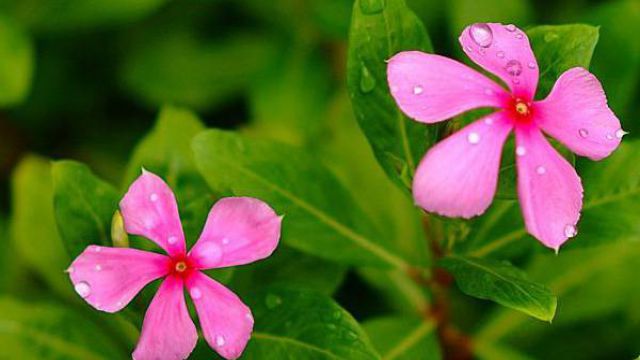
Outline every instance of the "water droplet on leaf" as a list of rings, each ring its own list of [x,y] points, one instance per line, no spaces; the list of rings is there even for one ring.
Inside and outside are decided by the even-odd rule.
[[[370,92],[374,89],[376,85],[376,81],[375,79],[371,74],[369,70],[364,64],[361,68],[360,89],[365,94]]]
[[[273,309],[282,304],[282,300],[279,296],[272,294],[268,294],[265,299],[265,303],[268,309]]]
[[[361,0],[360,3],[360,7],[361,11],[365,14],[370,14],[368,15],[376,14],[380,12],[384,9],[385,5],[385,0]]]

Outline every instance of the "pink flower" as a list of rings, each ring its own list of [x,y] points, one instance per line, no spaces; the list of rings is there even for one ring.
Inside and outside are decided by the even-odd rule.
[[[412,51],[399,53],[390,60],[388,66],[388,80],[392,95],[403,112],[419,122],[433,123],[447,119],[471,109],[486,107],[496,108],[495,112],[472,123],[430,149],[419,165],[413,181],[413,192],[416,203],[425,210],[446,216],[469,218],[483,213],[490,206],[496,190],[502,148],[511,131],[515,131],[519,198],[527,230],[545,245],[556,250],[569,238],[575,236],[581,208],[583,191],[580,179],[571,165],[550,144],[542,133],[552,136],[578,155],[597,160],[607,157],[619,144],[625,132],[621,129],[619,121],[609,108],[601,85],[596,77],[583,68],[572,68],[562,74],[545,100],[534,101],[539,73],[538,66],[526,34],[514,26],[495,23],[479,23],[467,27],[458,38],[466,54],[476,63],[502,80],[510,91],[478,72],[454,60],[442,56]]]
[[[223,198],[212,207],[200,238],[191,250],[187,251],[175,196],[169,187],[155,174],[143,170],[142,175],[132,184],[120,204],[127,232],[150,239],[167,252],[168,256],[129,248],[117,248],[90,246],[74,260],[68,271],[77,293],[96,309],[111,313],[118,311],[127,305],[141,289],[153,280],[164,278],[145,315],[140,338],[133,355],[135,360],[186,359],[197,344],[197,333],[188,311],[183,292],[185,286],[194,303],[205,339],[212,348],[226,359],[235,359],[241,355],[252,333],[253,319],[250,309],[232,292],[201,272],[202,270],[247,264],[267,257],[275,250],[280,236],[281,220],[269,206],[257,199],[242,197]]]

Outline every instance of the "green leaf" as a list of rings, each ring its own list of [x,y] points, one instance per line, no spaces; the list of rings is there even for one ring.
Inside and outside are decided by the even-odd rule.
[[[128,22],[141,18],[164,4],[167,0],[138,0],[134,1],[124,0],[94,0],[90,1],[76,0],[57,0],[53,1],[43,0],[17,0],[15,1],[4,1],[0,6],[0,10],[9,13],[33,30],[44,33],[72,31]]]
[[[128,91],[151,107],[156,107],[166,103],[171,103],[202,110],[210,109],[241,93],[273,57],[276,49],[271,41],[263,36],[247,34],[234,36],[227,39],[208,42],[199,39],[192,29],[187,30],[177,28],[170,32],[158,31],[135,42],[123,64],[120,75]]]
[[[328,295],[332,295],[341,283],[346,273],[346,267],[300,252],[281,244],[267,260],[236,268],[230,286],[236,293],[250,295],[255,289],[277,285],[294,287],[298,289],[307,289]]]
[[[0,14],[0,107],[6,107],[18,104],[24,100],[28,94],[31,86],[34,64],[34,54],[33,45],[29,35],[24,32],[21,28],[10,19]]]
[[[111,220],[118,206],[119,197],[116,191],[111,185],[96,177],[86,165],[74,161],[65,160],[55,162],[52,167],[55,216],[63,242],[70,256],[74,257],[80,254],[88,245],[95,244],[106,246],[112,246],[110,238]]]
[[[582,67],[588,70],[599,36],[599,27],[582,24],[568,24],[570,25],[536,26],[526,31],[538,63],[540,76],[537,94],[537,98],[542,99],[547,95],[560,75],[567,70],[574,67]]]
[[[408,118],[400,110],[390,95],[386,73],[386,61],[400,51],[409,50],[431,51],[431,42],[423,25],[415,15],[405,4],[403,0],[358,0],[354,3],[349,42],[347,78],[349,92],[356,117],[372,148],[376,157],[389,177],[404,190],[410,189],[413,175],[419,159],[423,156],[427,147],[434,141],[438,131],[438,126],[426,126]]]
[[[13,246],[17,252],[33,270],[46,281],[46,283],[59,293],[69,296],[74,296],[69,281],[63,271],[70,265],[70,259],[58,234],[54,216],[52,179],[50,162],[44,159],[34,156],[28,156],[19,163],[12,176],[12,207],[13,215],[10,229]]]
[[[540,284],[530,281],[525,273],[508,263],[469,257],[451,256],[442,260],[440,264],[454,275],[456,282],[462,291],[468,295],[483,299],[494,301],[504,306],[512,308],[539,319],[550,322],[556,313],[557,300],[548,288]]]
[[[453,0],[449,2],[450,19],[453,41],[458,49],[459,47],[457,39],[464,28],[471,24],[479,22],[492,22],[513,23],[520,27],[526,25],[529,21],[533,12],[528,0]]]
[[[197,170],[191,145],[192,139],[205,128],[195,114],[183,108],[168,106],[164,106],[161,111],[155,126],[136,147],[127,168],[124,185],[126,189],[141,173],[141,169],[144,168],[156,174],[165,180],[175,193],[179,206],[185,235],[189,244],[194,243],[202,229],[210,207],[215,197],[202,177]]]
[[[31,359],[54,360],[61,359],[94,360],[123,359],[128,357],[104,331],[104,327],[92,322],[85,316],[74,312],[70,308],[44,303],[24,303],[3,297],[0,301],[0,342],[3,354],[10,354],[11,359]]]
[[[407,269],[408,265],[404,260],[380,245],[380,241],[375,234],[370,234],[371,227],[367,217],[354,203],[352,198],[340,182],[315,159],[295,148],[271,142],[247,139],[231,132],[208,130],[197,136],[193,144],[197,164],[203,176],[213,189],[231,189],[235,195],[251,196],[262,199],[275,208],[278,213],[286,215],[283,231],[283,241],[292,247],[320,257],[349,264],[395,267]]]
[[[365,330],[381,355],[383,360],[412,360],[416,359],[431,360],[442,359],[435,323],[418,318],[401,317],[389,316],[390,317],[375,318],[364,323],[363,326]]]
[[[428,312],[432,301],[426,287],[408,276],[406,272],[398,270],[388,270],[373,268],[360,268],[356,270],[360,276],[383,297],[386,303],[394,310],[399,313],[410,315],[421,315]]]
[[[340,360],[360,360],[379,359],[365,333],[353,317],[328,297],[311,292],[279,288],[272,288],[250,298],[249,305],[253,312],[256,326],[252,337],[242,357],[249,360],[291,359]]]

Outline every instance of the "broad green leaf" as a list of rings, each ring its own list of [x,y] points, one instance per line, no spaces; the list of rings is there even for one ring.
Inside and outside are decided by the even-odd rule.
[[[418,318],[400,317],[390,316],[388,317],[376,318],[369,320],[362,325],[381,356],[382,360],[413,360],[417,359],[430,360],[435,360],[443,358],[441,352],[438,340],[436,325],[434,322]]]
[[[565,25],[537,26],[526,30],[539,66],[539,81],[537,93],[537,98],[542,99],[547,95],[560,75],[567,70],[574,67],[582,67],[588,69],[599,37],[599,27],[583,24],[571,24]]]
[[[110,235],[112,217],[118,206],[119,197],[115,189],[109,184],[98,178],[86,165],[74,161],[65,160],[55,162],[52,168],[55,215],[61,237],[69,255],[74,257],[80,254],[88,245],[95,244],[106,246],[112,246]]]
[[[141,173],[143,167],[164,179],[172,189],[176,196],[178,202],[186,238],[189,244],[195,242],[204,224],[210,207],[215,197],[198,171],[195,164],[191,143],[193,137],[205,128],[195,114],[185,109],[171,106],[164,106],[160,112],[156,125],[150,132],[136,147],[128,165],[125,178],[124,189],[128,188],[131,184]]]
[[[275,48],[269,39],[258,35],[236,35],[227,39],[209,42],[200,39],[190,30],[177,29],[169,32],[158,32],[147,38],[139,39],[129,52],[121,70],[121,77],[129,92],[150,106],[155,107],[167,103],[171,103],[189,107],[199,110],[205,110],[213,108],[244,90],[265,66],[275,54]]]
[[[34,64],[34,54],[33,45],[29,35],[22,30],[14,21],[0,14],[0,107],[6,107],[18,104],[27,96],[31,86]]]
[[[372,268],[360,268],[356,271],[372,288],[379,292],[386,303],[393,309],[399,313],[416,316],[416,314],[421,315],[429,311],[430,305],[432,301],[428,290],[424,285],[417,282],[408,275],[406,271],[396,270],[388,270]]]
[[[231,189],[234,194],[259,198],[267,202],[280,214],[284,214],[283,241],[295,248],[320,257],[350,264],[408,268],[406,261],[380,245],[380,241],[375,234],[371,234],[368,218],[354,203],[352,198],[339,181],[316,159],[295,148],[281,144],[244,138],[231,132],[208,130],[196,136],[193,145],[197,165],[210,186],[217,189]]]
[[[105,333],[103,325],[96,324],[80,313],[75,313],[72,308],[43,303],[31,303],[21,302],[3,297],[0,301],[0,346],[2,346],[2,354],[9,355],[11,359],[31,359],[54,360],[62,359],[81,360],[92,360],[125,359],[128,355]]]
[[[90,1],[78,0],[5,0],[0,5],[0,10],[10,14],[35,31],[46,33],[55,32],[76,31],[80,29],[85,29],[129,22],[140,18],[148,14],[166,2],[166,0],[138,0],[134,1],[124,0],[94,0]]]
[[[349,41],[347,79],[349,92],[355,115],[373,150],[376,157],[389,177],[404,190],[410,190],[413,175],[418,162],[437,135],[438,126],[426,126],[408,118],[401,111],[391,97],[386,78],[386,61],[397,53],[406,50],[432,51],[431,42],[423,25],[402,0],[358,0],[354,3]]]
[[[276,251],[268,259],[248,265],[236,268],[230,287],[240,294],[251,294],[255,289],[277,285],[311,290],[328,295],[332,295],[341,283],[346,273],[346,267],[298,251],[284,245],[279,245]]]
[[[249,360],[312,359],[321,360],[360,360],[379,359],[367,336],[353,317],[327,296],[311,292],[280,288],[273,288],[247,299],[255,318],[255,330],[242,358]]]
[[[479,22],[501,22],[506,24],[511,23],[521,27],[527,24],[531,18],[532,10],[528,0],[453,0],[449,2],[450,21],[452,33],[451,36],[453,45],[459,48],[457,40],[462,30],[468,25]]]
[[[54,216],[52,175],[50,163],[45,159],[34,156],[29,156],[22,160],[15,170],[12,177],[12,206],[13,216],[11,220],[11,232],[12,244],[16,251],[35,272],[46,281],[46,283],[59,293],[73,296],[70,283],[63,271],[68,267],[71,262],[58,233]]]
[[[468,295],[483,299],[494,301],[504,306],[513,308],[538,319],[551,322],[556,312],[557,300],[548,288],[540,284],[530,281],[525,273],[509,263],[477,258],[457,256],[453,255],[444,259],[439,264],[453,274],[460,289]]]
[[[599,25],[601,41],[592,61],[592,70],[602,83],[608,98],[608,104],[619,117],[624,128],[631,132],[630,136],[637,136],[640,132],[640,123],[635,120],[639,109],[637,100],[640,88],[640,42],[635,40],[634,36],[640,32],[640,3],[635,0],[620,0],[604,2],[596,7],[586,16],[586,20],[595,25]]]

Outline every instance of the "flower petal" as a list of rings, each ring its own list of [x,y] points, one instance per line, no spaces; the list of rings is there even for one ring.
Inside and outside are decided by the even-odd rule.
[[[428,123],[432,123],[445,120],[468,110],[483,107],[500,107],[508,96],[505,90],[493,81],[471,68],[454,60],[442,56],[414,51],[400,52],[388,61],[387,75],[391,93],[398,105],[404,113],[418,121]]]
[[[516,141],[518,181],[518,190],[521,207],[527,230],[545,245],[557,251],[566,240],[576,234],[576,227],[582,206],[582,197],[583,191],[580,179],[571,164],[558,153],[549,143],[538,128],[532,127],[516,129]]]
[[[184,235],[180,220],[175,196],[167,184],[158,176],[144,169],[142,174],[131,186],[120,203],[121,210],[127,232],[135,235],[139,235],[152,240],[171,255],[184,254],[186,250]]]
[[[129,248],[118,248],[102,247],[93,245],[86,248],[73,262],[68,270],[70,278],[77,292],[92,306],[99,310],[112,313],[120,310],[132,300],[142,288],[152,281],[166,275],[168,271],[169,257],[162,255]]]
[[[469,218],[483,213],[490,206],[496,190],[502,148],[506,139],[512,128],[511,124],[504,113],[499,112],[480,119],[447,138],[432,148],[426,155],[418,167],[413,184],[413,192],[416,203],[427,211],[434,212],[445,216]]]
[[[254,321],[249,308],[231,291],[200,272],[195,272],[186,280],[186,285],[194,302],[204,336],[209,345],[219,354],[226,359],[236,359],[241,355],[251,336]]]
[[[198,241],[191,250],[189,255],[196,263],[200,269],[235,266],[250,263],[268,257],[277,247],[280,236],[281,218],[265,203],[258,199],[246,197],[228,197],[220,200],[212,207],[202,233]]]
[[[181,360],[186,359],[196,346],[198,335],[194,324],[189,315],[183,292],[183,280],[175,276],[169,276],[163,282],[146,312],[139,341],[133,354],[133,360]]]
[[[544,131],[560,141],[578,155],[585,156],[595,160],[599,160],[608,156],[618,147],[624,134],[618,119],[607,105],[607,100],[600,82],[594,75],[582,68],[572,68],[561,75],[547,98],[534,104],[534,109],[537,123]]]
[[[509,87],[514,95],[528,101],[533,100],[537,87],[539,72],[537,62],[529,43],[527,35],[521,30],[513,25],[504,25],[497,23],[477,23],[466,27],[460,36],[459,41],[468,57],[481,67],[501,78]]]

